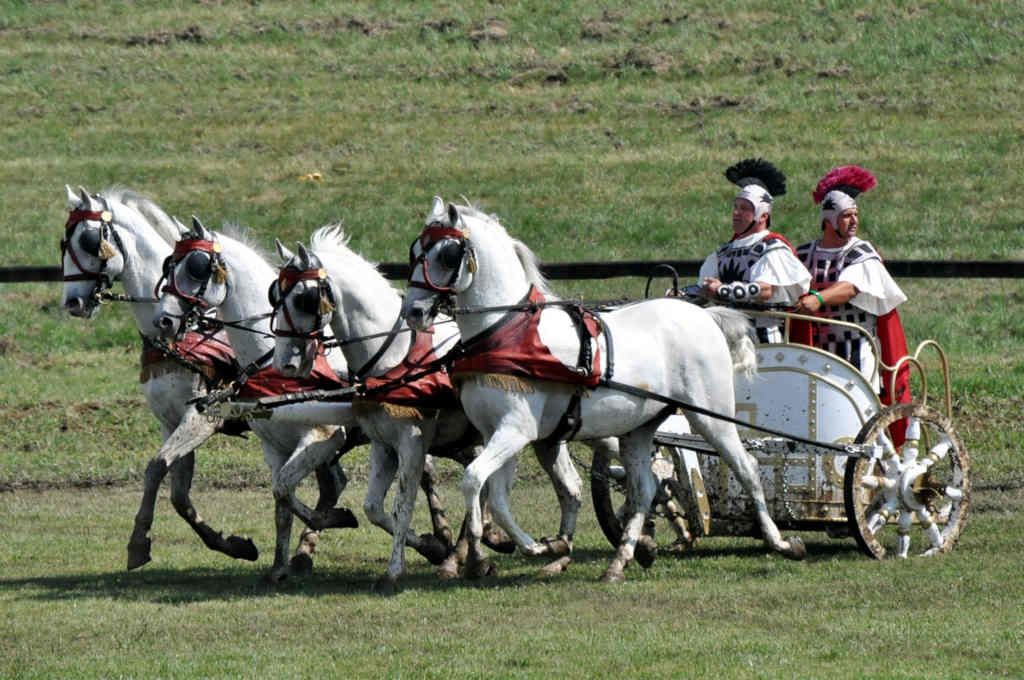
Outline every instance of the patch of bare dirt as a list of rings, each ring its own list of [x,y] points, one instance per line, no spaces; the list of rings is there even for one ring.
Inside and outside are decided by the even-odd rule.
[[[585,20],[581,30],[581,36],[583,39],[596,40],[604,40],[613,39],[618,36],[620,29],[616,24],[607,21],[599,20]]]
[[[494,19],[490,19],[484,24],[471,29],[468,34],[469,39],[475,44],[482,42],[502,42],[506,40],[510,37],[509,31],[504,22]]]
[[[670,104],[661,104],[657,105],[658,110],[673,114],[694,113],[698,114],[706,110],[710,110],[736,107],[742,105],[742,99],[725,95],[716,95],[708,99],[698,97],[684,103],[680,102],[674,102]]]
[[[840,65],[838,66],[820,70],[816,72],[819,78],[845,78],[850,74],[852,70],[850,66],[846,65]]]
[[[192,25],[181,31],[161,30],[144,35],[129,36],[125,41],[126,46],[141,46],[166,45],[176,42],[182,42],[203,43],[207,41],[208,37],[200,26]]]
[[[459,21],[453,18],[447,17],[425,21],[423,25],[425,28],[442,34],[451,33],[459,29],[461,25]]]
[[[650,71],[656,73],[664,73],[671,69],[673,65],[672,57],[653,48],[645,46],[634,46],[628,50],[621,60],[613,64],[613,68],[620,70],[628,67],[643,71]]]

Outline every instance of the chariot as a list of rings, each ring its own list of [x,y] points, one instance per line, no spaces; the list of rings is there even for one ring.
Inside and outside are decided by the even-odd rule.
[[[861,549],[873,558],[906,557],[913,551],[926,555],[951,551],[967,519],[969,499],[969,457],[952,424],[948,362],[940,344],[928,339],[891,368],[893,376],[905,363],[920,379],[912,402],[884,407],[872,386],[873,375],[865,376],[848,362],[823,350],[790,341],[792,322],[821,320],[782,311],[751,311],[753,315],[777,317],[784,330],[783,343],[757,345],[758,374],[751,379],[736,375],[736,416],[746,449],[757,461],[768,510],[780,529],[823,531],[833,538],[853,536]],[[678,414],[669,417],[656,434],[651,466],[658,481],[658,492],[643,531],[661,550],[677,551],[689,549],[704,535],[760,536],[753,516],[752,501],[712,447],[690,431],[686,418]],[[602,532],[616,547],[623,536],[619,510],[625,500],[624,469],[603,451],[595,456],[590,471],[592,498]],[[944,392],[939,408],[931,403],[924,360],[927,356],[929,370],[936,360]],[[907,418],[906,441],[897,448],[888,430],[891,423]],[[766,429],[790,436],[761,436]],[[880,357],[874,338],[866,336]],[[860,326],[845,324],[864,335]]]

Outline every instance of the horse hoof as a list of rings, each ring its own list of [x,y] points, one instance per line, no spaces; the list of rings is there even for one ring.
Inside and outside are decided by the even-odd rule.
[[[127,570],[132,570],[140,567],[151,561],[150,546],[151,548],[151,539],[145,538],[137,541],[133,540],[128,545]]]
[[[653,539],[648,536],[641,536],[638,540],[634,555],[635,560],[642,568],[647,569],[652,566],[657,556],[658,548]]]
[[[467,580],[478,580],[486,578],[494,578],[497,574],[497,568],[488,560],[481,560],[471,565],[467,565],[465,572],[465,576]]]
[[[607,584],[621,583],[625,581],[623,570],[611,567],[609,567],[604,573],[600,581]]]
[[[799,536],[794,535],[785,538],[785,540],[790,544],[790,549],[781,551],[782,555],[787,558],[796,561],[800,561],[806,558],[806,548],[804,543]]]
[[[225,539],[229,550],[228,554],[233,558],[251,561],[257,561],[259,554],[258,550],[252,540],[233,535]]]
[[[494,530],[484,533],[481,539],[484,545],[496,552],[506,554],[510,554],[515,552],[516,548],[514,541],[501,531]]]
[[[540,540],[547,548],[547,554],[556,557],[562,557],[570,555],[572,551],[572,546],[571,541],[565,537],[545,537]]]
[[[572,559],[568,556],[563,556],[544,566],[540,571],[540,576],[545,578],[561,574],[568,570],[567,569]]]
[[[325,524],[325,528],[356,528],[360,525],[355,515],[347,508],[333,508],[327,512],[327,516]]]
[[[265,576],[265,581],[271,585],[279,585],[288,581],[291,575],[291,571],[289,565],[273,567]]]
[[[303,553],[298,553],[292,557],[290,563],[291,571],[297,576],[308,576],[312,574],[313,570],[313,561],[310,555]]]
[[[449,552],[445,545],[432,534],[420,534],[421,546],[416,550],[422,555],[433,565],[439,566],[447,559]]]
[[[396,580],[387,575],[384,575],[377,579],[374,584],[372,590],[375,594],[387,597],[391,597],[396,595],[401,591]]]
[[[458,568],[457,563],[453,560],[446,560],[444,564],[442,564],[438,572],[439,579],[443,581],[453,580],[458,578]]]

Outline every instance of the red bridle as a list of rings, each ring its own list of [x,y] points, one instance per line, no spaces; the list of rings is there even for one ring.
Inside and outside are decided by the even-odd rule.
[[[276,285],[278,290],[277,302],[273,305],[275,314],[271,317],[271,329],[274,335],[280,337],[289,337],[313,340],[321,338],[323,334],[323,316],[317,311],[314,326],[310,331],[298,331],[285,302],[286,297],[295,285],[300,281],[311,280],[317,281],[321,296],[325,295],[326,281],[326,271],[322,268],[300,270],[285,268],[280,271],[277,281],[271,285]],[[273,321],[276,317],[276,313],[278,306],[283,309],[285,319],[291,330],[284,330],[274,327]]]
[[[425,227],[415,242],[420,244],[421,251],[418,257],[413,257],[410,246],[410,273],[408,285],[414,288],[419,288],[442,294],[456,294],[454,287],[462,268],[462,261],[468,253],[472,259],[472,252],[468,242],[468,235],[463,231],[453,227],[448,227],[435,222]],[[461,249],[461,258],[459,264],[454,267],[448,282],[444,284],[438,284],[431,280],[426,260],[428,252],[438,243],[446,239],[451,239],[459,242]],[[412,277],[417,266],[421,267],[423,274],[423,282],[413,281]]]
[[[79,224],[88,221],[101,221],[101,239],[105,239],[108,233],[112,232],[112,214],[109,210],[93,211],[75,209],[70,211],[69,217],[65,225],[65,235],[61,242],[62,254],[67,253],[80,272],[79,274],[67,275],[62,276],[64,281],[99,281],[109,283],[105,274],[106,261],[101,259],[100,268],[94,272],[87,269],[82,265],[71,243],[73,233]]]
[[[163,275],[153,291],[158,298],[161,293],[168,292],[193,305],[208,309],[209,304],[201,297],[205,292],[213,272],[214,264],[219,264],[221,248],[219,244],[214,241],[202,239],[182,239],[176,243],[173,252],[165,261]],[[211,255],[211,269],[209,274],[201,284],[196,296],[192,296],[182,292],[176,287],[174,272],[178,264],[191,253],[197,251],[206,252]],[[166,280],[166,284],[161,289],[161,284]]]

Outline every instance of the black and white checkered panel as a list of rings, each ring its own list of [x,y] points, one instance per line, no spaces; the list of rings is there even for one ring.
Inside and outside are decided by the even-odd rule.
[[[812,288],[824,288],[836,282],[845,267],[873,258],[881,259],[870,244],[862,242],[845,251],[813,249],[813,244],[806,244],[797,249],[798,256],[807,266],[813,277]],[[817,323],[814,328],[814,344],[845,359],[861,370],[861,355],[864,339],[862,335],[848,328]],[[863,328],[873,337],[877,337],[877,317],[849,303],[838,305],[827,305],[822,308],[821,315],[827,318],[857,324]]]
[[[718,269],[718,279],[724,283],[731,283],[739,281],[749,282],[748,273],[763,256],[771,250],[788,247],[784,242],[777,238],[767,237],[750,246],[746,247],[735,247],[730,243],[722,247],[717,251]]]

